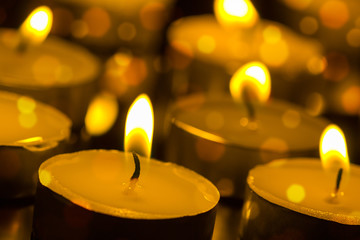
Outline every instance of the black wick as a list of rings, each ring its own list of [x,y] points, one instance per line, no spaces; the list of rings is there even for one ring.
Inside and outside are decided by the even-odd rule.
[[[133,174],[130,179],[130,180],[137,179],[139,178],[140,172],[140,163],[138,155],[134,152],[132,153],[133,155],[134,163],[135,165],[135,169]]]

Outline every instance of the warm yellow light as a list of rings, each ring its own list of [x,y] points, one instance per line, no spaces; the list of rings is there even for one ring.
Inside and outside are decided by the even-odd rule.
[[[20,34],[22,38],[22,41],[26,42],[26,44],[39,44],[45,40],[50,31],[52,26],[53,16],[51,9],[46,6],[40,6],[31,12],[30,14],[22,24],[20,28]]]
[[[87,113],[85,119],[85,124],[87,132],[91,135],[99,136],[104,134],[112,127],[115,122],[118,115],[118,106],[117,102],[116,97],[108,93],[100,93],[93,99],[88,108]]]
[[[151,102],[149,98],[146,94],[140,94],[135,100],[130,107],[127,115],[125,129],[125,139],[124,148],[126,152],[135,152],[143,156],[147,157],[151,157],[151,150],[152,140],[153,134],[154,122],[153,110]]]
[[[345,172],[349,170],[349,162],[346,143],[345,137],[343,132],[338,126],[334,124],[330,124],[323,132],[320,139],[320,154],[321,160],[323,167],[326,171],[338,171],[341,167]]]
[[[298,203],[302,202],[305,198],[306,197],[306,193],[304,187],[298,184],[293,184],[289,186],[286,192],[286,193],[288,200],[294,203]]]
[[[265,102],[269,98],[271,90],[271,83],[270,74],[266,66],[260,62],[251,62],[246,64],[239,69],[233,76],[230,81],[230,91],[232,96],[234,100],[241,102],[242,101],[244,89],[248,90],[251,97],[261,102]]]
[[[219,23],[225,26],[244,27],[248,28],[254,26],[257,21],[259,17],[257,12],[251,1],[247,0],[214,0],[214,9],[215,15]]]

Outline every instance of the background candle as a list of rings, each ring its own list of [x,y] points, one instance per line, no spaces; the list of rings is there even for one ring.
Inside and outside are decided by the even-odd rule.
[[[175,96],[183,95],[187,93],[203,91],[214,94],[227,89],[229,78],[240,66],[249,61],[254,60],[262,61],[267,65],[274,79],[273,83],[274,87],[273,95],[278,98],[291,99],[297,90],[299,84],[298,80],[305,78],[310,80],[314,75],[320,74],[323,68],[321,63],[322,55],[322,47],[317,41],[298,35],[286,27],[278,23],[266,20],[259,21],[253,28],[247,29],[240,28],[232,29],[227,29],[220,25],[213,15],[200,15],[182,18],[171,24],[167,33],[169,45],[168,57],[173,71],[173,87]]]
[[[0,91],[0,108],[5,114],[0,120],[0,199],[22,198],[32,196],[35,192],[37,173],[37,169],[44,160],[56,154],[64,151],[65,147],[65,141],[70,136],[71,121],[64,115],[55,109],[42,103],[37,102],[31,98],[18,95],[11,93]]]
[[[177,162],[202,174],[211,180],[219,189],[222,196],[227,197],[243,198],[247,173],[253,166],[281,157],[290,156],[317,156],[318,146],[318,140],[322,131],[327,124],[325,120],[311,117],[298,107],[287,103],[272,99],[269,103],[264,105],[254,104],[258,126],[258,130],[251,130],[246,126],[248,114],[244,105],[240,105],[232,100],[230,96],[224,96],[217,98],[206,97],[202,95],[196,95],[176,101],[169,113],[169,128],[165,160]]]
[[[46,161],[39,169],[40,182],[38,186],[35,206],[33,232],[33,239],[52,239],[56,238],[69,239],[120,239],[211,239],[213,226],[215,219],[215,208],[219,199],[219,194],[217,190],[208,180],[189,170],[171,163],[164,163],[151,159],[140,157],[141,173],[135,189],[129,190],[130,177],[134,171],[134,162],[132,154],[115,151],[97,150],[90,150],[69,154],[59,155]]]
[[[11,29],[0,29],[0,49],[1,53],[0,60],[0,89],[14,92],[31,96],[36,99],[54,106],[68,115],[73,122],[75,127],[82,126],[86,112],[87,106],[96,89],[96,80],[100,72],[100,67],[98,59],[85,49],[55,37],[50,37],[41,44],[37,46],[30,46],[21,54],[15,50],[16,46],[19,41],[19,37],[16,31]]]
[[[58,22],[54,27],[54,33],[66,37],[70,37],[84,45],[101,54],[107,53],[112,54],[121,47],[129,48],[138,53],[153,53],[158,51],[163,40],[163,32],[170,17],[174,2],[173,0],[136,0],[129,2],[110,0],[93,0],[89,1],[79,0],[74,1],[64,0],[48,1],[54,8],[54,21]]]

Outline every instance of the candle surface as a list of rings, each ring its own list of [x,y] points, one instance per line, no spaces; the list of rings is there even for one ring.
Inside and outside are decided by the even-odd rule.
[[[69,137],[70,133],[71,121],[63,114],[59,111],[51,107],[36,101],[31,98],[14,94],[8,92],[0,91],[0,108],[4,114],[0,121],[0,145],[5,146],[28,146],[53,142],[54,143],[61,141]]]
[[[306,69],[307,62],[313,57],[321,55],[322,49],[320,44],[313,40],[298,36],[289,29],[278,23],[265,20],[261,21],[251,29],[226,29],[221,26],[212,15],[201,15],[183,18],[173,23],[168,30],[167,37],[171,47],[183,54],[191,58],[199,59],[205,62],[227,67],[239,66],[241,63],[256,59],[261,59],[266,65],[288,73],[297,73]],[[275,48],[277,52],[272,51]]]
[[[208,211],[216,206],[219,199],[219,194],[216,188],[206,179],[192,171],[171,163],[164,163],[156,160],[140,157],[141,173],[134,189],[129,189],[130,178],[134,171],[134,161],[131,153],[125,153],[114,150],[92,150],[75,153],[59,155],[52,158],[42,164],[39,170],[40,183],[60,195],[80,206],[93,211],[119,217],[139,219],[163,219],[186,216],[193,216]]]
[[[176,109],[173,113],[173,121],[176,126],[196,136],[200,136],[211,141],[253,149],[259,149],[277,152],[299,151],[316,149],[319,139],[314,139],[314,136],[320,136],[322,131],[326,125],[326,120],[311,117],[298,107],[287,103],[272,99],[265,105],[254,104],[256,121],[258,126],[257,130],[251,130],[242,123],[249,116],[244,105],[235,103],[230,97],[225,97],[218,99],[209,99],[205,100],[197,96],[192,97],[177,103]]]
[[[0,50],[1,54],[0,61],[0,83],[4,85],[28,88],[38,88],[70,86],[84,83],[94,81],[100,70],[98,60],[89,52],[79,46],[73,45],[55,37],[50,37],[41,44],[37,46],[29,46],[24,53],[20,53],[15,50],[16,44],[19,40],[19,36],[15,30],[7,29],[0,30]]]
[[[306,215],[322,219],[349,225],[360,225],[360,195],[356,188],[360,183],[360,166],[352,165],[347,181],[341,181],[340,190],[345,194],[337,197],[336,202],[329,201],[330,194],[334,191],[336,176],[328,175],[322,168],[320,159],[313,159],[299,158],[288,161],[285,159],[281,160],[277,160],[265,165],[260,165],[256,167],[249,172],[248,181],[249,187],[257,194],[261,197],[270,202],[278,205]]]

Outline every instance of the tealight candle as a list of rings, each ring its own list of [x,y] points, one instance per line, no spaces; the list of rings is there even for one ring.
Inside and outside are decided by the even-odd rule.
[[[42,164],[39,170],[39,182],[34,213],[33,238],[41,240],[58,238],[63,239],[206,239],[211,240],[215,220],[216,206],[219,200],[219,193],[215,186],[203,177],[192,171],[171,163],[165,163],[149,158],[150,154],[153,130],[153,112],[149,98],[145,95],[140,95],[131,106],[127,117],[125,129],[125,153],[114,150],[91,150],[55,156]],[[138,156],[139,153],[145,157]]]
[[[4,113],[0,121],[0,199],[20,198],[33,196],[35,192],[38,166],[46,159],[54,155],[64,151],[65,143],[70,134],[71,122],[67,117],[55,109],[51,107],[36,101],[31,98],[2,91],[0,91],[0,108]]]
[[[0,89],[14,92],[31,96],[36,99],[54,106],[69,116],[72,120],[75,127],[82,126],[86,112],[87,105],[95,91],[96,79],[100,71],[100,67],[98,59],[82,47],[64,41],[55,37],[48,37],[44,42],[33,45],[30,39],[38,37],[38,35],[24,34],[24,24],[20,29],[20,33],[12,29],[0,29]]]
[[[54,19],[57,19],[62,30],[71,34],[74,39],[91,48],[95,51],[107,52],[112,53],[121,47],[129,48],[137,52],[144,52],[153,53],[158,51],[163,39],[161,37],[170,17],[170,13],[173,7],[175,1],[171,0],[134,0],[130,2],[125,1],[105,0],[58,0],[50,2],[56,7],[58,14],[54,13]],[[68,25],[63,23],[71,21]]]
[[[139,178],[135,188],[129,190],[130,178],[134,171],[135,167],[132,154],[111,150],[90,150],[80,152],[55,156],[44,163],[39,169],[40,179],[35,207],[34,220],[33,239],[129,239],[211,239],[213,226],[215,219],[215,207],[219,199],[219,194],[216,188],[207,180],[194,172],[174,164],[161,162],[143,157],[139,157],[141,168],[147,168],[141,170]]]
[[[264,79],[270,75],[263,64],[254,62],[246,65],[235,74],[231,85],[236,89],[231,91],[234,99],[227,95],[216,97],[197,95],[178,100],[170,111],[169,116],[171,123],[169,131],[166,152],[166,160],[173,161],[195,170],[211,180],[217,186],[224,197],[233,197],[242,199],[246,183],[246,177],[249,169],[260,163],[286,156],[317,156],[318,139],[327,124],[325,120],[309,116],[300,108],[288,103],[273,99],[266,103],[251,101],[256,90],[260,95],[258,99],[266,100],[270,93],[270,83],[265,83],[271,79]],[[253,83],[247,80],[253,80],[258,83]],[[243,92],[248,94],[236,94]],[[255,81],[258,76],[259,82]]]
[[[355,239],[360,237],[360,204],[360,195],[355,189],[360,183],[360,167],[348,163],[346,145],[341,129],[331,124],[324,132],[320,149],[321,159],[300,158],[276,160],[265,165],[259,165],[251,170],[247,179],[248,188],[246,200],[244,205],[240,231],[241,239],[260,239],[281,238],[292,239],[296,238],[307,239]]]
[[[171,24],[167,33],[167,37],[169,44],[169,59],[174,72],[173,82],[177,96],[187,92],[192,92],[201,90],[211,92],[218,92],[227,88],[228,79],[240,66],[249,61],[255,60],[264,62],[276,77],[274,84],[279,85],[275,89],[291,89],[297,76],[304,73],[309,74],[308,67],[312,67],[314,62],[321,62],[322,48],[318,42],[298,35],[281,24],[263,19],[256,21],[257,13],[250,1],[241,0],[237,1],[227,0],[226,5],[228,10],[240,8],[244,11],[239,5],[247,5],[248,12],[244,12],[244,21],[239,24],[239,19],[227,18],[229,14],[224,16],[225,10],[219,8],[219,4],[215,5],[215,12],[220,12],[216,18],[212,15],[193,16],[182,18]],[[311,73],[321,73],[321,67],[317,66]],[[278,96],[289,97],[283,95],[292,91],[279,91]],[[229,4],[234,3],[233,7]]]

